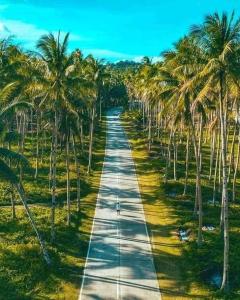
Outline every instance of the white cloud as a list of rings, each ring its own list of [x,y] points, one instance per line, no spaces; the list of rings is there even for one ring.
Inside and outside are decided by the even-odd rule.
[[[144,56],[137,56],[133,58],[133,61],[137,62],[141,62],[141,60],[142,60]]]
[[[151,58],[153,63],[159,62],[163,60],[164,59],[160,56],[154,56],[152,57]]]
[[[7,27],[12,35],[13,35],[18,39],[26,41],[31,41],[36,40],[36,38],[46,33],[45,30],[40,29],[38,28],[34,25],[26,23],[16,20],[5,20],[2,24]]]
[[[9,20],[4,20],[0,22],[0,37],[6,36],[6,33],[10,34],[14,36],[19,40],[24,42],[25,44],[29,45],[33,45],[40,36],[44,34],[48,33],[48,31],[44,29],[38,27],[33,24],[27,23],[21,21],[15,20],[11,20],[7,19]],[[73,34],[70,33],[70,41],[79,41],[83,40],[79,35]],[[64,35],[66,32],[60,31]],[[57,34],[57,31],[55,31],[54,34]]]

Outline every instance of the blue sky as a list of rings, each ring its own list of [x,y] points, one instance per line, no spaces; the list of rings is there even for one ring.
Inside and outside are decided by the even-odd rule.
[[[240,0],[120,0],[9,0],[0,0],[0,37],[4,37],[10,33],[14,35],[16,39],[23,47],[33,49],[39,36],[49,31],[56,33],[59,29],[64,32],[70,32],[70,49],[80,48],[86,54],[90,53],[99,58],[104,58],[111,61],[115,61],[127,59],[140,60],[142,56],[146,55],[156,59],[163,50],[170,49],[173,43],[189,31],[190,25],[201,23],[205,15],[217,11],[227,11],[231,12],[233,8],[238,16],[240,13]]]

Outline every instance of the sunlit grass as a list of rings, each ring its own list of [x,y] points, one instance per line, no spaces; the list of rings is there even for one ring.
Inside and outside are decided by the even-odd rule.
[[[93,171],[90,176],[86,176],[87,159],[81,159],[81,204],[80,213],[78,214],[76,208],[76,182],[74,168],[74,158],[71,159],[71,164],[72,191],[71,195],[72,201],[71,209],[72,213],[71,225],[69,228],[66,224],[67,211],[65,206],[66,198],[65,181],[66,183],[64,155],[58,157],[58,190],[56,216],[56,244],[50,245],[50,211],[51,197],[48,186],[48,169],[47,158],[49,153],[46,153],[40,168],[38,181],[33,180],[33,171],[29,170],[24,176],[24,185],[26,189],[31,209],[36,220],[37,225],[44,237],[52,260],[52,264],[50,268],[46,266],[42,258],[37,240],[21,205],[16,206],[17,219],[12,221],[10,207],[5,207],[9,202],[9,195],[4,194],[3,190],[7,185],[1,185],[0,228],[0,300],[50,299],[66,299],[73,300],[78,298],[79,291],[81,284],[81,276],[84,266],[92,224],[96,201],[99,185],[105,146],[105,122],[103,121],[100,128],[97,129],[94,144]],[[27,153],[33,166],[32,154],[29,150]]]
[[[149,233],[151,239],[156,269],[163,300],[174,299],[240,299],[239,292],[239,281],[235,274],[238,274],[240,266],[240,254],[238,250],[240,243],[239,232],[240,222],[238,217],[240,210],[239,203],[231,205],[230,214],[230,259],[231,273],[230,277],[232,290],[229,296],[223,297],[217,288],[209,283],[208,277],[213,270],[222,272],[223,248],[223,242],[219,229],[220,206],[209,206],[206,201],[212,198],[212,186],[205,178],[203,181],[203,191],[204,213],[203,220],[204,224],[211,224],[216,226],[216,230],[212,232],[204,232],[204,245],[199,249],[196,244],[197,225],[198,220],[193,217],[195,181],[195,167],[192,161],[190,165],[189,187],[187,196],[183,197],[184,171],[184,156],[179,153],[180,161],[177,171],[180,178],[176,182],[171,179],[173,174],[170,172],[168,185],[163,183],[163,178],[165,163],[164,159],[159,155],[160,147],[157,143],[153,145],[152,154],[148,154],[146,136],[136,120],[133,113],[128,112],[122,118],[123,122],[132,146],[134,160],[136,165],[137,172]],[[191,230],[190,241],[186,243],[180,241],[177,235],[177,231],[180,226]],[[206,165],[210,162],[206,159]],[[207,170],[207,166],[203,167]]]

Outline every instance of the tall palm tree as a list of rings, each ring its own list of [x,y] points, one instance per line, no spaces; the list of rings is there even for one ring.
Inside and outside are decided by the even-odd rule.
[[[217,88],[220,125],[221,139],[222,174],[222,195],[224,235],[224,252],[223,275],[221,289],[227,290],[229,286],[229,233],[228,210],[228,193],[227,180],[228,176],[227,169],[227,129],[228,107],[228,95],[229,91],[228,82],[236,76],[236,52],[240,42],[240,17],[235,21],[233,12],[229,17],[225,12],[221,15],[216,13],[206,17],[203,24],[199,26],[193,26],[191,33],[195,38],[205,53],[207,58],[207,62],[204,68],[197,76],[206,82],[203,89],[208,90],[212,89],[213,87]]]
[[[70,188],[71,190],[70,181],[71,181],[70,174],[70,148],[71,140],[72,140],[74,156],[75,160],[77,176],[77,209],[79,212],[80,194],[80,171],[79,162],[76,151],[77,151],[76,146],[75,139],[76,141],[76,136],[79,136],[78,128],[77,124],[78,120],[78,115],[76,111],[71,111],[71,112],[64,110],[61,114],[59,132],[62,139],[62,142],[65,147],[66,167],[66,179],[67,185],[66,183],[67,203],[67,224],[69,227],[71,220],[71,197]]]
[[[89,173],[91,172],[92,164],[93,141],[93,137],[95,120],[97,101],[101,101],[101,90],[103,85],[104,73],[104,69],[101,61],[94,59],[92,55],[89,55],[85,60],[86,63],[86,67],[85,72],[86,78],[91,84],[90,88],[91,90],[92,98],[89,99],[90,109],[89,117],[90,121],[89,132],[89,140],[88,161],[88,168],[87,172]]]
[[[52,128],[53,143],[52,152],[52,195],[51,218],[51,238],[53,242],[55,238],[55,219],[56,197],[56,184],[57,152],[58,138],[59,116],[59,107],[67,104],[67,96],[69,92],[66,84],[68,71],[72,64],[72,57],[67,54],[69,34],[66,34],[61,41],[61,36],[59,31],[57,37],[56,37],[51,33],[47,35],[43,35],[39,40],[37,45],[40,55],[46,67],[45,79],[43,82],[43,92],[41,105],[46,105],[52,109],[54,113],[54,120]]]
[[[22,202],[31,224],[39,242],[43,253],[44,258],[47,264],[50,264],[51,262],[50,258],[43,239],[42,239],[41,235],[38,230],[34,219],[28,206],[23,186],[20,180],[12,168],[13,164],[28,165],[28,162],[24,156],[11,150],[2,147],[0,150],[0,175],[1,179],[10,183],[14,187],[18,194]],[[0,111],[0,123],[2,124],[1,129],[2,131],[4,128],[4,120],[7,114],[15,108],[18,107],[29,107],[29,104],[25,102],[12,101],[8,106],[2,107]],[[12,91],[12,87],[8,84],[0,93],[0,100],[7,96],[5,95],[10,95]]]
[[[171,110],[171,114],[176,113],[172,119],[181,120],[182,120],[189,129],[191,133],[194,147],[196,167],[196,190],[195,209],[196,211],[198,206],[198,216],[199,220],[198,233],[198,244],[202,245],[202,203],[201,180],[201,169],[200,165],[201,147],[201,138],[197,139],[198,129],[196,126],[196,121],[200,120],[204,114],[204,101],[200,102],[196,93],[196,88],[192,89],[189,85],[193,79],[195,74],[202,68],[202,63],[204,60],[202,53],[197,44],[190,38],[186,37],[180,40],[176,45],[175,51],[172,51],[163,53],[165,60],[164,64],[160,69],[159,75],[155,79],[159,84],[161,89],[160,94],[160,98],[164,103],[164,110],[161,112],[168,114]],[[166,171],[168,167],[168,163],[166,164]],[[173,120],[172,127],[174,126],[174,120]],[[173,127],[171,131],[173,133]]]

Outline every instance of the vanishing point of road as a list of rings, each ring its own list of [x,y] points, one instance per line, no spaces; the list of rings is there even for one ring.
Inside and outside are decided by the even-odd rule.
[[[99,193],[96,207],[94,221],[90,241],[79,299],[81,300],[160,300],[161,296],[158,283],[153,260],[150,241],[146,225],[144,212],[139,190],[135,169],[129,144],[119,119],[120,108],[110,109],[107,115],[107,137],[105,157],[103,168]],[[121,213],[118,217],[116,210],[116,203],[120,202]]]

